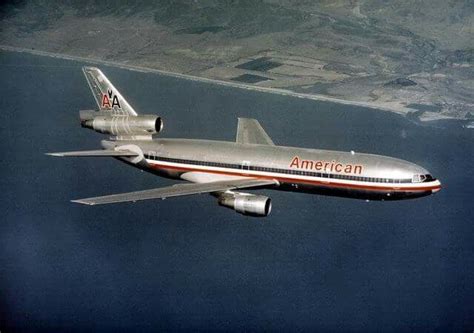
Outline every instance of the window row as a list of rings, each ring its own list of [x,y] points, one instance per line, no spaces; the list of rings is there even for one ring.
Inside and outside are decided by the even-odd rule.
[[[205,161],[201,161],[182,159],[159,157],[153,154],[145,155],[146,158],[162,161],[176,163],[181,163],[193,165],[208,166],[242,170],[256,171],[295,175],[315,177],[323,178],[348,180],[381,183],[411,183],[413,179],[392,179],[388,178],[366,177],[349,175],[333,174],[307,171],[292,169],[284,169],[274,168],[255,166],[251,166],[243,164],[234,164]]]

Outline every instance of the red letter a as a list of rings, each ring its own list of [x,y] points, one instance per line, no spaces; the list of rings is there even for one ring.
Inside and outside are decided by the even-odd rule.
[[[109,99],[107,95],[105,94],[103,94],[102,101],[102,108],[111,108],[110,100]]]
[[[296,156],[295,156],[290,164],[290,168],[294,167],[299,168],[299,158]]]

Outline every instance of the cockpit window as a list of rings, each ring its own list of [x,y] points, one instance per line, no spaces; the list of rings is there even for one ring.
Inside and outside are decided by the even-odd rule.
[[[425,177],[423,181],[424,182],[428,182],[436,180],[432,175],[428,174],[424,175],[424,177]]]
[[[412,182],[415,183],[424,182],[428,182],[436,180],[436,179],[431,176],[433,175],[427,174],[422,175],[418,174],[415,174],[412,179]]]

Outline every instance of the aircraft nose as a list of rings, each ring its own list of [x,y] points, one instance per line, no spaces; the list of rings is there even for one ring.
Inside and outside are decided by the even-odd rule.
[[[433,194],[439,192],[441,189],[441,182],[438,180],[437,180],[433,182],[433,186],[432,191]]]

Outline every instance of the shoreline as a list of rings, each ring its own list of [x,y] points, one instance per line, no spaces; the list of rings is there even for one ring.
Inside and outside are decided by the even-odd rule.
[[[242,89],[260,92],[300,98],[317,101],[329,102],[338,104],[363,107],[376,110],[395,113],[404,117],[418,110],[406,107],[402,108],[391,107],[375,103],[366,102],[350,101],[327,96],[323,95],[299,93],[286,89],[271,88],[213,79],[197,76],[179,73],[139,66],[126,64],[118,62],[90,58],[50,52],[5,45],[0,45],[0,50],[12,52],[25,53],[42,56],[82,62],[98,65],[105,65],[139,72],[152,73],[182,79]],[[428,123],[432,121],[447,120],[454,120],[463,121],[460,119],[438,115],[437,117],[420,117],[419,120],[422,123]]]

